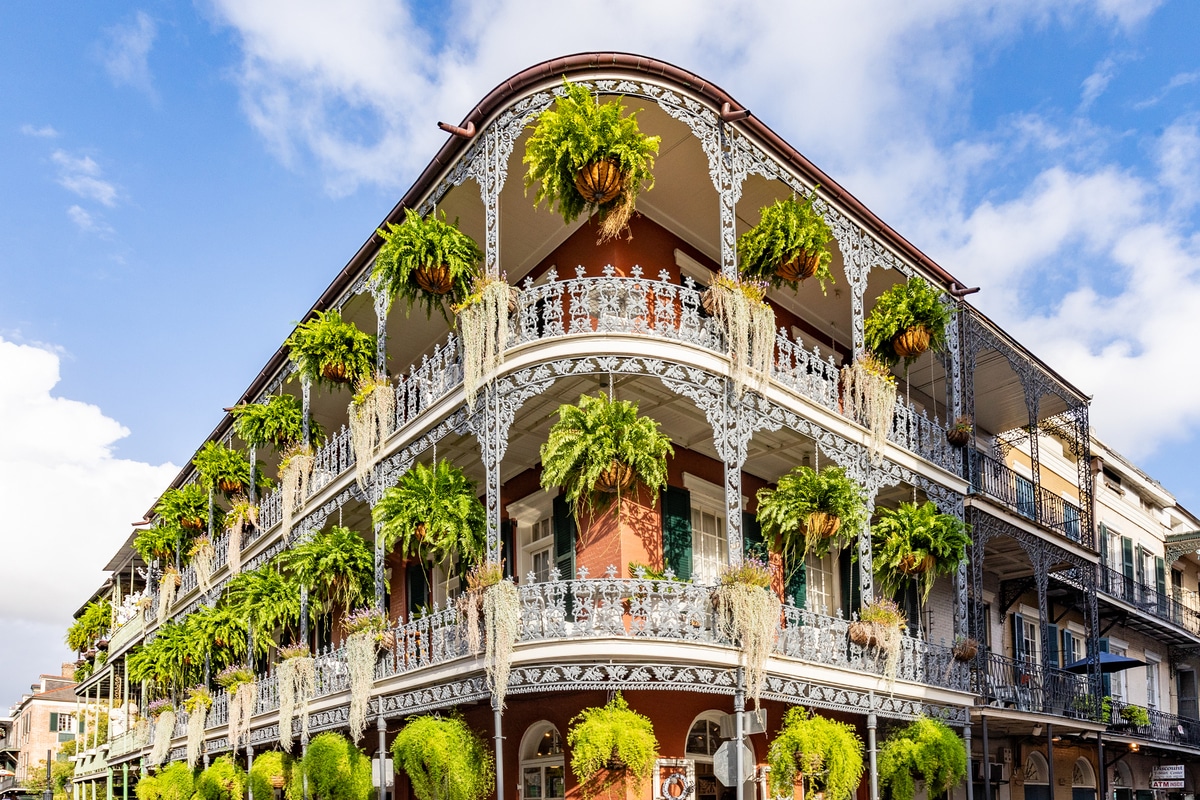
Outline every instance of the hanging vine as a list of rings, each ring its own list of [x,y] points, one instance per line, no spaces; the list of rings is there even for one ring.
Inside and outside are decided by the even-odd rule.
[[[463,348],[464,389],[469,408],[474,410],[478,389],[483,377],[493,373],[503,362],[508,341],[510,308],[514,302],[515,289],[508,284],[503,274],[498,280],[482,276],[477,279],[470,294],[459,304],[454,306]]]
[[[228,691],[228,733],[230,746],[236,750],[244,739],[248,738],[250,724],[255,708],[257,688],[253,672],[247,667],[234,665],[224,669],[216,678],[217,682]]]
[[[215,548],[207,535],[197,538],[189,552],[192,564],[196,577],[198,587],[202,593],[207,595],[212,587],[213,562],[215,557]]]
[[[257,506],[253,504],[243,495],[238,495],[233,498],[230,510],[225,517],[225,524],[228,535],[227,552],[227,563],[231,576],[237,575],[241,571],[242,561],[242,549],[243,535],[246,529],[257,525],[259,512]]]
[[[308,703],[315,690],[315,662],[305,644],[298,644],[280,649],[281,660],[277,666],[277,676],[279,699],[279,744],[286,750],[290,750],[292,741],[292,721],[298,715],[301,721],[301,745],[308,743],[309,721]]]
[[[468,590],[456,601],[460,619],[466,624],[468,648],[476,655],[485,646],[484,665],[487,682],[499,708],[503,708],[504,704],[513,649],[518,638],[520,625],[520,603],[519,592],[513,582],[504,579],[502,564],[494,562],[485,562],[472,569],[468,576]]]
[[[348,614],[344,621],[344,629],[347,634],[345,648],[351,696],[349,712],[349,730],[352,742],[359,740],[365,730],[368,703],[375,676],[376,648],[383,640],[387,626],[387,619],[383,613],[374,609],[365,609]]]
[[[281,511],[281,528],[283,539],[288,541],[296,509],[302,505],[308,494],[308,486],[315,462],[315,458],[312,447],[301,445],[292,449],[284,457],[280,465]]]
[[[867,427],[870,434],[869,451],[872,460],[877,460],[887,439],[892,423],[896,399],[896,379],[886,364],[873,355],[863,353],[851,365],[841,368],[841,384],[843,392],[843,401],[847,415]]]
[[[738,566],[729,568],[722,574],[715,592],[719,628],[722,635],[740,643],[745,663],[747,688],[758,709],[765,675],[765,662],[773,647],[781,609],[780,601],[771,588],[771,574],[768,565],[754,558],[747,558]]]
[[[149,760],[150,766],[157,766],[163,763],[168,755],[176,721],[176,714],[173,706],[169,700],[159,700],[150,704],[149,714],[154,721],[154,738]]]
[[[391,430],[395,415],[395,393],[385,375],[377,374],[360,382],[348,410],[352,446],[355,456],[355,476],[360,488],[366,489],[371,470],[379,455],[381,446]]]
[[[174,604],[178,587],[181,582],[180,573],[172,566],[164,570],[159,583],[159,594],[156,618],[159,625],[164,623],[168,615],[170,607]]]
[[[191,689],[187,698],[184,702],[184,707],[188,714],[186,755],[188,766],[194,768],[200,756],[200,752],[204,737],[208,712],[212,705],[213,701],[211,694],[205,686],[199,685]]]
[[[769,379],[774,348],[775,311],[765,302],[767,283],[762,281],[743,281],[720,276],[704,294],[703,299],[706,310],[717,318],[725,332],[731,365],[731,374],[738,396],[748,388],[762,389]]]

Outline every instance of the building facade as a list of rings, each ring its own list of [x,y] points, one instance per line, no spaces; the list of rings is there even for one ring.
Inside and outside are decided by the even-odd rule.
[[[388,610],[393,642],[377,660],[364,750],[383,748],[408,716],[454,709],[499,748],[497,796],[552,800],[578,794],[564,741],[573,716],[619,692],[654,724],[662,759],[682,759],[699,798],[764,796],[767,745],[787,709],[798,704],[855,725],[871,750],[892,727],[925,713],[960,730],[974,762],[972,778],[953,794],[1083,800],[1110,791],[1147,791],[1150,763],[1184,763],[1181,794],[1194,790],[1198,565],[1190,533],[1200,526],[1159,487],[1092,437],[1086,396],[973,307],[964,287],[725,93],[700,77],[652,59],[610,53],[578,55],[537,65],[505,81],[471,110],[385,222],[399,223],[406,209],[444,212],[483,245],[485,274],[516,286],[503,360],[468,403],[459,340],[440,317],[405,316],[368,277],[382,238],[370,236],[314,305],[376,333],[396,403],[381,455],[359,480],[347,420],[348,395],[296,380],[282,347],[241,397],[243,403],[291,393],[328,433],[286,535],[279,490],[261,497],[258,525],[240,540],[241,569],[255,569],[331,524],[345,525],[375,543],[376,600]],[[759,539],[755,494],[800,464],[840,467],[864,487],[870,511],[926,500],[972,525],[971,557],[909,611],[896,665],[850,639],[848,628],[863,603],[876,596],[869,527],[846,549],[807,561],[789,584],[759,703],[766,716],[738,717],[749,703],[742,653],[716,623],[710,591],[722,571]],[[495,708],[480,658],[469,651],[454,601],[460,582],[385,550],[372,522],[371,507],[412,465],[449,460],[476,481],[487,510],[487,557],[504,565],[519,587],[521,618],[504,709]],[[521,156],[531,122],[554,102],[564,77],[637,110],[642,131],[662,137],[652,190],[640,198],[629,236],[598,244],[594,226],[534,208],[523,189]],[[810,195],[833,234],[833,286],[769,291],[778,329],[767,378],[744,392],[734,374],[724,332],[703,305],[703,288],[737,273],[736,239],[777,199]],[[675,452],[662,498],[631,497],[621,513],[577,525],[564,498],[540,488],[540,449],[559,405],[599,392],[636,403],[671,439]],[[111,709],[108,742],[82,740],[76,785],[80,797],[126,795],[149,756],[148,691],[127,679],[128,655],[161,627],[151,607],[141,611],[124,594],[146,586],[156,592],[164,564],[139,562],[126,544],[109,571],[138,575],[110,598],[134,613],[112,633],[106,662],[77,690],[83,704]],[[912,277],[928,279],[954,314],[945,349],[895,371],[899,398],[881,445],[839,395],[839,370],[864,351],[865,314],[884,291]],[[350,718],[346,656],[337,623],[305,634],[319,649],[311,730],[346,729]],[[218,534],[210,589],[201,592],[194,568],[186,565],[169,616],[175,622],[219,601],[230,578],[228,536]],[[277,678],[270,656],[261,659],[246,757],[279,746]],[[750,775],[741,786],[722,786],[714,758],[723,741],[742,738]],[[219,689],[205,732],[204,757],[230,751],[227,695]],[[1100,651],[1137,658],[1153,665],[1104,675]],[[962,417],[971,423],[971,441],[962,449],[947,442],[946,428]],[[1112,724],[1131,703],[1148,709],[1148,726]],[[183,758],[187,714],[179,714],[168,759]],[[226,415],[210,439],[244,448]],[[979,654],[960,661],[951,646],[969,636],[979,641]],[[281,454],[266,446],[250,455],[272,464]],[[876,799],[873,767],[859,794]],[[649,576],[668,569],[683,582]],[[173,485],[196,481],[189,467]],[[408,796],[403,775],[393,791]]]
[[[29,778],[31,769],[41,768],[49,751],[57,756],[62,743],[75,740],[77,727],[75,684],[73,678],[74,664],[64,663],[59,674],[42,674],[20,701],[10,709],[11,722],[5,744],[10,756],[14,761],[15,783],[22,784]]]

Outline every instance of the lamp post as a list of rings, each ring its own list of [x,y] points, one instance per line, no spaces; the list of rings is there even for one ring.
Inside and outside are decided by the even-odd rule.
[[[47,749],[46,770],[47,771],[45,789],[43,793],[43,800],[53,800],[52,769],[53,764],[52,759],[53,753],[52,749]]]

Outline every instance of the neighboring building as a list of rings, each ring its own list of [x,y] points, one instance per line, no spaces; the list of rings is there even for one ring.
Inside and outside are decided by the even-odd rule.
[[[484,246],[486,271],[519,286],[506,359],[471,408],[465,400],[458,342],[440,318],[387,310],[367,277],[381,242],[373,231],[315,304],[380,334],[381,355],[394,375],[397,415],[365,491],[356,483],[346,412],[347,395],[287,381],[291,369],[281,348],[240,399],[295,393],[328,433],[289,538],[282,535],[279,491],[263,497],[258,527],[241,542],[243,567],[252,570],[329,523],[347,525],[374,541],[369,502],[417,462],[444,458],[468,471],[487,501],[489,551],[520,583],[522,626],[504,712],[494,716],[480,660],[467,652],[452,600],[459,582],[376,548],[377,600],[390,610],[396,644],[378,662],[370,716],[393,733],[409,715],[457,707],[476,730],[503,738],[503,795],[549,800],[578,795],[563,742],[572,717],[618,690],[654,723],[662,757],[689,761],[699,800],[759,791],[769,737],[790,705],[804,705],[855,725],[868,742],[916,714],[936,714],[968,736],[975,780],[953,792],[955,798],[1089,800],[1115,789],[1115,800],[1146,800],[1152,765],[1184,765],[1179,793],[1194,793],[1200,749],[1195,676],[1200,664],[1199,523],[1158,486],[1092,437],[1086,396],[966,302],[969,291],[728,96],[702,78],[650,59],[612,53],[579,55],[538,65],[502,83],[474,109],[385,221],[400,222],[405,208],[444,212]],[[746,737],[756,768],[744,786],[725,790],[716,779],[715,752],[734,733],[730,715],[745,702],[739,651],[715,628],[708,586],[756,540],[756,493],[798,464],[839,465],[864,486],[874,510],[927,499],[973,525],[975,544],[957,575],[939,580],[926,604],[904,595],[910,622],[894,682],[874,650],[849,641],[848,621],[875,592],[869,531],[859,531],[859,547],[808,560],[791,583],[763,694],[767,734],[749,726]],[[604,95],[623,95],[645,132],[662,137],[653,191],[640,197],[631,235],[599,246],[594,228],[533,207],[520,178],[525,128],[552,101],[564,75]],[[833,287],[770,291],[778,326],[771,377],[759,392],[735,390],[722,330],[703,308],[700,289],[736,272],[736,240],[774,200],[812,192],[834,234]],[[599,390],[636,402],[673,440],[668,490],[657,503],[629,496],[623,513],[577,529],[564,499],[539,489],[540,449],[558,406]],[[876,454],[866,427],[847,413],[839,395],[839,369],[864,349],[864,314],[884,290],[913,276],[926,277],[958,312],[944,353],[895,371],[901,392],[886,441]],[[124,796],[149,750],[134,721],[152,698],[126,678],[127,654],[159,628],[133,592],[157,587],[162,564],[141,565],[127,543],[110,563],[106,593],[121,609],[106,660],[76,691],[87,704],[112,706],[109,744],[83,736],[75,786],[80,796]],[[346,664],[336,622],[311,633],[320,649],[312,731],[347,728]],[[259,694],[247,756],[278,744],[277,704],[270,658],[259,663]],[[187,566],[171,615],[176,621],[219,598],[229,578],[227,537],[218,537],[212,591],[202,594]],[[206,756],[229,750],[225,692],[219,690],[206,733]],[[1102,676],[1098,651],[1144,659],[1150,666]],[[630,561],[671,569],[690,583],[645,580],[630,572]],[[971,421],[975,437],[964,450],[947,444],[948,419]],[[950,644],[971,635],[982,650],[969,664],[954,659]],[[1151,725],[1122,724],[1126,704],[1147,705]],[[183,758],[186,715],[179,714],[170,759]],[[210,438],[240,447],[226,415]],[[374,752],[379,740],[371,733],[359,745]],[[1080,673],[1064,668],[1091,655]],[[196,479],[188,467],[173,486]]]
[[[10,709],[11,723],[4,749],[15,756],[15,781],[19,784],[28,779],[30,768],[40,768],[49,750],[56,755],[62,742],[73,740],[76,734],[76,701],[73,663],[63,663],[59,675],[41,674],[37,683],[31,685],[29,694],[24,695],[19,702]]]

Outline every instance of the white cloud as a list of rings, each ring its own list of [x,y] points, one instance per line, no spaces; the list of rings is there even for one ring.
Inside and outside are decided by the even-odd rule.
[[[4,431],[4,446],[0,448],[0,484],[7,499],[4,524],[5,588],[0,594],[0,642],[22,642],[22,647],[6,647],[0,679],[7,698],[43,671],[57,671],[59,660],[67,655],[64,647],[47,651],[54,631],[61,640],[74,612],[105,579],[101,567],[115,554],[131,531],[130,522],[139,518],[179,470],[171,464],[155,466],[114,456],[113,446],[130,431],[93,405],[51,394],[59,380],[60,354],[42,346],[20,344],[0,338],[0,406],[0,426]]]
[[[30,124],[23,124],[20,130],[22,134],[28,136],[42,138],[55,138],[59,136],[59,132],[51,126],[47,125],[40,127],[36,127]]]
[[[1088,109],[1097,98],[1106,90],[1116,73],[1116,62],[1114,58],[1108,57],[1098,64],[1093,72],[1083,81],[1082,86],[1080,106],[1082,110]]]
[[[132,22],[105,29],[106,39],[100,49],[100,58],[114,85],[119,86],[128,85],[153,97],[155,94],[148,62],[148,57],[157,33],[157,28],[153,19],[144,12],[139,11]]]
[[[71,205],[67,211],[67,215],[76,226],[82,231],[90,233],[96,233],[107,234],[112,232],[112,228],[78,205]]]
[[[114,207],[118,198],[117,186],[103,178],[100,166],[89,156],[75,157],[62,150],[57,150],[50,156],[59,169],[58,183],[62,186],[78,196],[96,201],[108,207]]]
[[[1200,70],[1190,72],[1180,73],[1173,76],[1163,88],[1150,97],[1134,105],[1135,109],[1140,110],[1157,105],[1171,92],[1175,89],[1183,87],[1200,81]]]
[[[1200,119],[1194,117],[1178,120],[1166,129],[1159,141],[1156,154],[1159,170],[1159,181],[1173,193],[1173,205],[1180,209],[1192,209],[1200,200]]]

